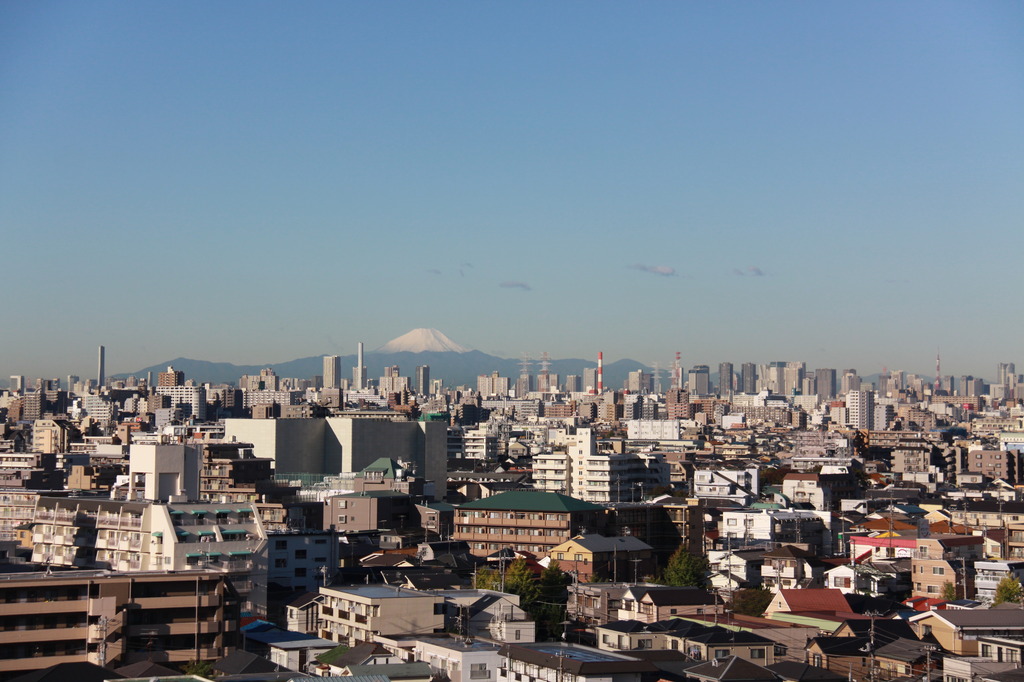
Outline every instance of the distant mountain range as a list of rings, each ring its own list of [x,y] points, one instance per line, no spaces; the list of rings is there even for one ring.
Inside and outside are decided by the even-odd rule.
[[[443,379],[447,386],[465,385],[475,389],[478,376],[496,371],[514,381],[521,373],[520,360],[502,358],[466,348],[454,342],[439,331],[431,329],[416,329],[364,355],[368,379],[381,378],[385,367],[398,365],[402,376],[414,376],[417,365],[429,365],[431,379]],[[184,372],[185,378],[201,382],[237,384],[240,376],[258,374],[262,369],[271,368],[280,377],[307,379],[323,374],[323,355],[318,355],[284,362],[253,365],[239,365],[223,362],[218,363],[180,357],[132,372],[137,377],[165,371],[169,365]],[[634,360],[623,359],[604,364],[604,383],[607,388],[621,389],[629,373],[638,369],[651,370],[648,366]],[[596,359],[552,359],[548,370],[561,378],[574,374],[582,377],[584,368],[596,368]],[[357,355],[341,355],[342,375],[350,378],[357,361]],[[529,370],[533,374],[540,372],[537,360]]]

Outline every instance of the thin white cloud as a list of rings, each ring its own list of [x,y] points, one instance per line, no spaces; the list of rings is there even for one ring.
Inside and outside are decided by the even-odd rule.
[[[668,266],[660,265],[635,264],[630,266],[630,268],[662,276],[675,276],[676,272],[674,268]]]
[[[504,281],[499,286],[503,288],[516,288],[521,289],[525,291],[531,291],[532,289],[527,283],[519,281]]]

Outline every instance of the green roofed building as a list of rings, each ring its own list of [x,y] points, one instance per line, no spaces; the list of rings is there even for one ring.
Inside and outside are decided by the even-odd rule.
[[[474,554],[484,556],[506,549],[530,552],[543,557],[553,548],[579,533],[601,533],[606,526],[606,511],[604,507],[557,493],[533,491],[510,491],[463,504],[455,512],[455,539],[466,541]]]

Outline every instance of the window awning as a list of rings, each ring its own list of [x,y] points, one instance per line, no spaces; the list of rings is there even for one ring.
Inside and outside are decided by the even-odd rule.
[[[233,551],[229,552],[229,556],[236,557],[245,556],[249,556],[253,553],[249,551]]]
[[[243,529],[222,529],[222,534],[225,535],[244,534],[249,532]]]
[[[181,536],[188,536],[190,532],[183,530],[178,530],[177,532],[176,530],[176,535]]]
[[[233,512],[235,510],[225,509],[218,509],[215,511],[219,514],[229,514]]]
[[[191,510],[191,514],[198,516],[204,515],[208,513],[206,510]]]
[[[169,513],[172,515],[180,515],[184,513],[182,510],[171,510]]]
[[[185,558],[200,558],[204,555],[201,553],[187,553]]]
[[[207,530],[197,532],[199,536],[215,536],[215,532]]]
[[[210,558],[213,559],[221,557],[223,555],[219,552],[211,552],[206,555]]]

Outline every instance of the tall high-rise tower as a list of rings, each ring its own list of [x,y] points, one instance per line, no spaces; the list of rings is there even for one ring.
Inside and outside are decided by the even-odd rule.
[[[353,370],[353,379],[354,389],[358,392],[366,389],[366,368],[364,364],[364,346],[363,342],[359,342],[357,348],[357,359],[356,366]]]
[[[757,385],[757,373],[755,363],[746,362],[741,364],[740,385],[741,392],[747,394],[752,394],[757,392],[756,383]]]
[[[424,365],[416,367],[416,390],[419,395],[430,395],[430,369],[429,365]]]
[[[98,358],[97,381],[98,387],[102,388],[105,383],[105,347],[101,344],[98,349]]]
[[[341,365],[340,356],[334,355],[329,355],[323,357],[323,388],[336,389],[341,387]]]
[[[729,362],[721,362],[719,365],[719,394],[723,396],[731,394],[733,390],[733,380],[734,370],[733,363]]]

